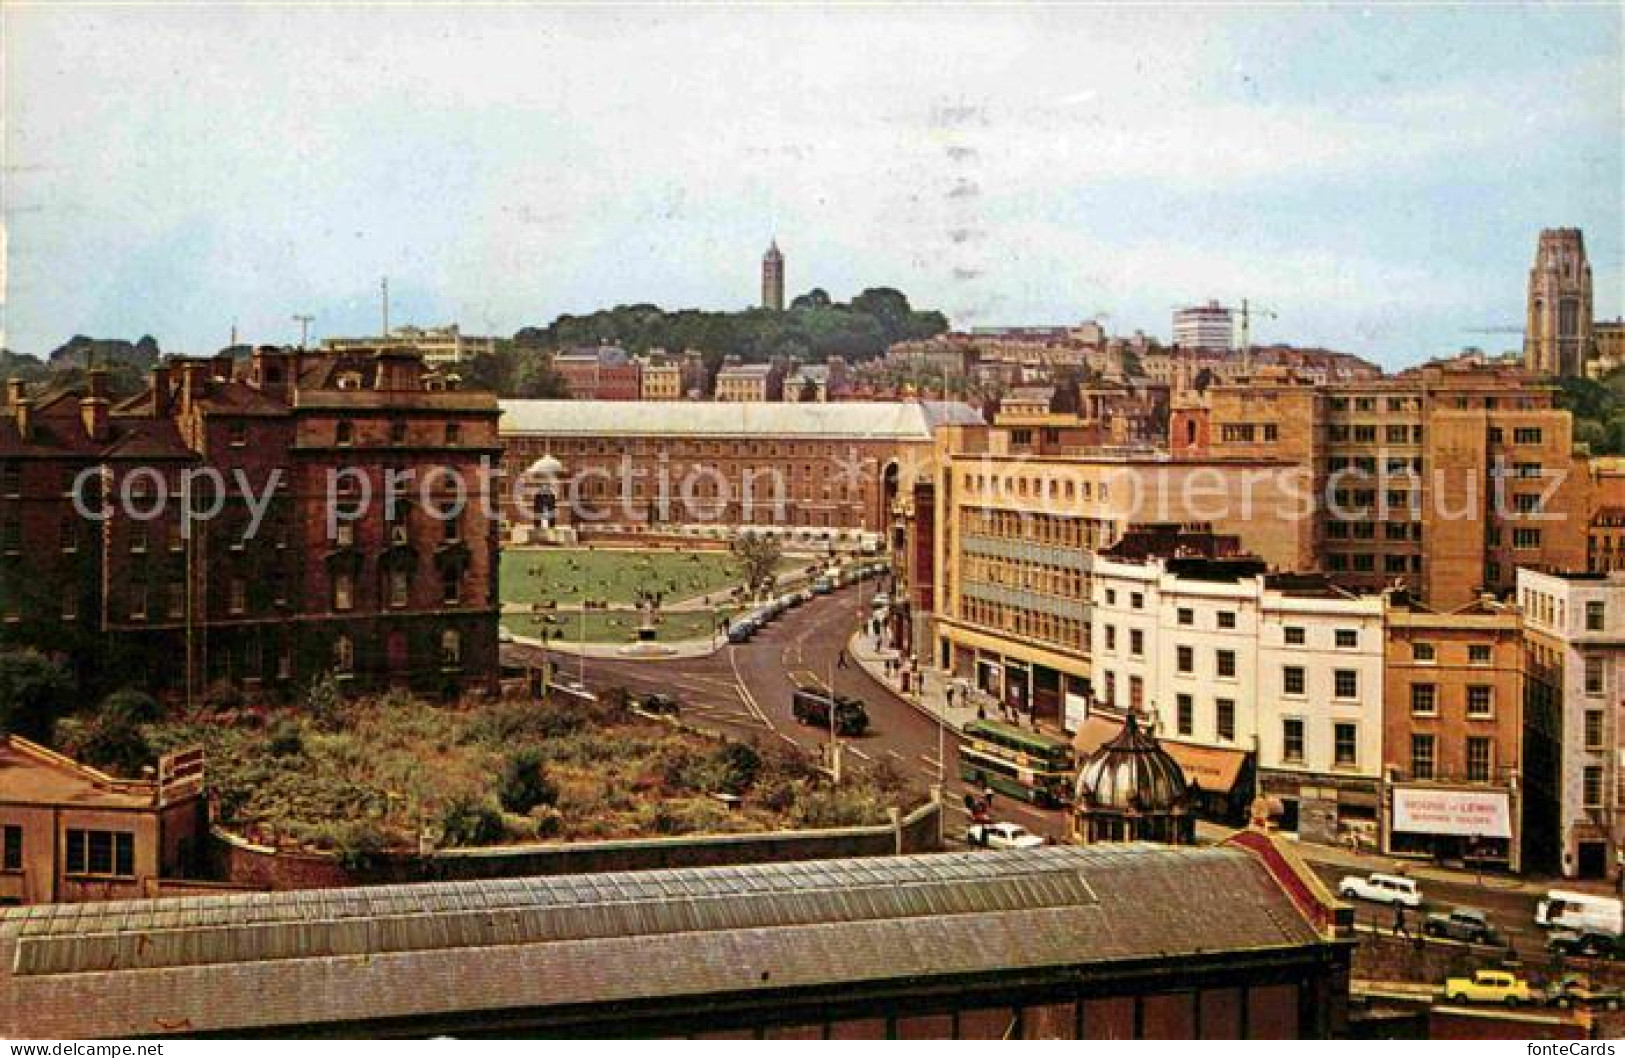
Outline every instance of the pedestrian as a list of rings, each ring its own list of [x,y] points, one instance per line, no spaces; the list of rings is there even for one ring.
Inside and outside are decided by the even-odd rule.
[[[847,651],[843,648],[839,651],[837,668],[843,669],[847,668]]]
[[[1394,937],[1403,936],[1410,940],[1411,936],[1407,925],[1404,905],[1396,903],[1394,907],[1395,915],[1393,929]]]

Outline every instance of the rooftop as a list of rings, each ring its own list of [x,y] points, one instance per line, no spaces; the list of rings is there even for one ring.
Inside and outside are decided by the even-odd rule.
[[[116,779],[16,736],[0,737],[0,803],[97,809],[150,808],[155,802],[158,787],[152,782]]]
[[[938,425],[982,425],[981,416],[966,404],[933,402],[859,402],[819,403],[650,401],[628,404],[613,402],[556,400],[504,400],[501,430],[503,435],[586,436],[798,437],[928,441]]]

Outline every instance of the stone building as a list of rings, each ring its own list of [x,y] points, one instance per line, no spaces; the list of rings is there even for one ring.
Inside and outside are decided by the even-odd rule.
[[[229,358],[172,360],[155,369],[144,391],[113,407],[105,395],[105,376],[93,370],[84,394],[57,392],[34,401],[13,384],[0,432],[0,640],[66,655],[93,686],[105,672],[140,674],[154,690],[191,694],[220,679],[251,688],[293,691],[325,672],[357,687],[400,682],[435,689],[489,683],[496,675],[496,536],[481,468],[500,458],[495,398],[465,391],[404,348],[324,354],[266,347],[241,362]],[[393,479],[397,503],[384,502]]]
[[[762,307],[772,311],[783,311],[785,307],[785,259],[774,238],[762,259],[761,268]]]
[[[717,372],[714,385],[714,400],[719,403],[757,403],[776,402],[784,399],[784,382],[787,368],[783,362],[763,363],[742,363],[736,358],[730,357]]]
[[[1544,229],[1540,234],[1533,266],[1529,275],[1527,319],[1524,348],[1525,366],[1533,372],[1565,378],[1585,377],[1592,354],[1593,305],[1592,274],[1586,254],[1582,232],[1578,229]]]
[[[637,401],[642,399],[642,362],[632,358],[620,346],[606,345],[558,352],[551,357],[552,367],[565,384],[570,399],[588,401]]]

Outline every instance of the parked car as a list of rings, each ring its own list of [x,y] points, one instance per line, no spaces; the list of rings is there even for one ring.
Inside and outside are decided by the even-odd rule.
[[[735,621],[728,626],[727,637],[730,643],[737,644],[748,642],[756,630],[756,626],[748,620],[742,619]]]
[[[1587,930],[1557,929],[1547,937],[1546,947],[1549,952],[1566,955],[1578,955],[1601,958],[1620,958],[1623,954],[1619,938],[1606,932]]]
[[[1478,970],[1470,977],[1448,978],[1444,986],[1445,999],[1452,1002],[1501,1003],[1511,1006],[1533,1002],[1535,997],[1527,982],[1509,972],[1496,970]]]
[[[1028,848],[1042,846],[1045,842],[1043,838],[1031,833],[1019,824],[1008,822],[993,822],[989,823],[974,823],[966,830],[966,843],[990,848],[1007,849]]]
[[[834,584],[831,578],[827,576],[821,576],[813,581],[812,588],[812,592],[816,595],[829,595],[834,589]]]
[[[1446,938],[1480,944],[1497,943],[1497,936],[1483,911],[1457,906],[1448,912],[1441,912],[1428,915],[1422,928],[1427,936]]]
[[[1339,882],[1338,891],[1346,899],[1359,899],[1391,905],[1400,905],[1413,909],[1420,908],[1424,902],[1420,888],[1414,880],[1402,876],[1379,873],[1373,873],[1364,877],[1356,876],[1346,876]]]
[[[1597,987],[1584,975],[1570,974],[1548,985],[1545,991],[1545,1000],[1551,1005],[1566,1009],[1576,1006],[1598,1008],[1614,1011],[1619,1010],[1625,1001],[1625,994],[1616,988]]]
[[[639,707],[645,712],[657,715],[667,715],[676,716],[680,711],[680,702],[675,696],[664,693],[652,693],[644,695],[639,703]]]

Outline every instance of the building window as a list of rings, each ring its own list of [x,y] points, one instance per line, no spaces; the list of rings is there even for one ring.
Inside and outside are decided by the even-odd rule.
[[[341,548],[353,546],[355,537],[354,524],[347,522],[339,522],[334,527],[334,545]]]
[[[70,875],[134,878],[134,861],[133,834],[129,832],[68,829],[67,834],[66,873]]]
[[[1526,444],[1537,445],[1542,443],[1542,430],[1538,428],[1523,427],[1514,429],[1514,444]]]
[[[78,552],[79,536],[78,523],[70,517],[61,522],[60,533],[60,548],[63,553],[74,553]]]
[[[18,825],[0,825],[0,870],[11,871],[20,871],[23,867],[23,828]]]
[[[350,421],[342,420],[337,423],[335,429],[335,443],[339,446],[351,446],[354,442],[354,427]]]
[[[1284,629],[1284,642],[1288,645],[1302,645],[1306,642],[1305,629],[1298,626],[1286,626]]]
[[[1467,716],[1473,718],[1486,718],[1493,715],[1493,688],[1489,685],[1470,685],[1467,689]]]
[[[1602,711],[1593,709],[1585,711],[1584,720],[1584,745],[1587,750],[1600,750],[1604,748],[1604,715]]]
[[[343,612],[352,610],[354,605],[354,590],[353,575],[348,572],[342,571],[335,574],[333,584],[333,607],[335,611]]]
[[[1492,768],[1492,741],[1489,737],[1473,736],[1466,739],[1466,776],[1469,781],[1486,782],[1490,780]]]
[[[145,524],[131,526],[129,540],[129,549],[131,553],[144,553],[148,550],[149,536],[148,529]]]
[[[1236,614],[1231,611],[1219,611],[1216,615],[1217,625],[1218,629],[1232,630],[1236,628]]]
[[[1600,695],[1605,694],[1603,657],[1598,656],[1587,656],[1584,661],[1584,677],[1585,693],[1589,695]]]
[[[235,421],[228,425],[228,442],[231,447],[247,447],[247,427],[245,422]]]
[[[1176,698],[1176,721],[1178,734],[1182,736],[1192,736],[1194,725],[1194,709],[1192,697],[1187,694],[1178,694]]]
[[[1304,721],[1298,718],[1283,718],[1282,760],[1288,763],[1302,763],[1304,756]]]
[[[1585,626],[1587,631],[1603,631],[1605,627],[1605,607],[1603,601],[1587,601],[1585,605]]]
[[[1411,684],[1411,710],[1413,715],[1426,716],[1435,715],[1437,704],[1436,685],[1429,683]]]
[[[1334,671],[1334,697],[1341,699],[1352,699],[1358,697],[1358,675],[1355,670],[1339,669]]]
[[[461,541],[461,519],[455,516],[448,516],[444,522],[444,542],[449,543],[457,543]]]
[[[1130,600],[1131,608],[1138,610],[1143,608],[1144,602],[1143,593],[1131,593]]]
[[[1143,678],[1138,675],[1129,675],[1129,704],[1131,709],[1137,712],[1144,706],[1144,689]]]
[[[1115,692],[1116,686],[1115,673],[1108,671],[1104,674],[1104,701],[1107,706],[1115,706]]]
[[[1131,629],[1129,633],[1129,647],[1131,655],[1137,657],[1143,656],[1144,648],[1144,637],[1142,629]]]
[[[1234,651],[1222,649],[1216,651],[1216,671],[1218,676],[1222,678],[1236,678],[1236,655]]]
[[[1412,646],[1413,660],[1417,662],[1432,662],[1436,660],[1436,649],[1434,644],[1425,642],[1415,642]]]
[[[1232,699],[1216,699],[1216,729],[1217,737],[1223,741],[1233,741],[1235,737],[1235,704]]]
[[[448,446],[455,446],[461,444],[462,438],[461,425],[457,423],[448,423],[445,427],[445,444]]]
[[[166,616],[170,619],[182,619],[186,616],[187,596],[187,583],[185,579],[178,577],[169,581],[166,587]]]
[[[1526,550],[1537,549],[1541,546],[1541,530],[1530,528],[1516,528],[1513,532],[1513,548]]]
[[[1430,780],[1434,778],[1435,768],[1435,736],[1430,734],[1412,734],[1411,739],[1411,778],[1419,780]]]
[[[1105,646],[1108,651],[1115,651],[1116,647],[1116,626],[1108,624],[1104,626],[1105,642]]]
[[[347,635],[341,635],[334,641],[333,654],[333,667],[335,672],[342,674],[353,673],[355,666],[355,658],[354,643],[351,637]]]
[[[1590,765],[1585,767],[1583,774],[1583,806],[1587,808],[1602,808],[1603,778],[1603,768],[1595,765]]]
[[[445,605],[455,605],[460,602],[461,576],[455,571],[445,573],[443,580],[443,601]]]
[[[391,608],[405,608],[409,602],[409,588],[407,571],[400,569],[394,569],[389,572],[389,599]]]
[[[19,498],[21,494],[21,466],[16,463],[7,463],[0,472],[0,494],[8,498]]]
[[[246,580],[241,577],[234,577],[229,580],[228,593],[228,612],[232,615],[243,615],[246,609],[247,595]]]
[[[402,422],[393,422],[390,426],[390,443],[397,446],[406,444],[408,438],[407,431],[407,425]]]
[[[1358,632],[1353,629],[1336,629],[1335,634],[1335,647],[1342,649],[1352,649],[1357,647],[1358,641]]]
[[[1487,644],[1470,644],[1468,648],[1468,659],[1470,664],[1477,665],[1487,665],[1491,663],[1492,657],[1491,647]]]
[[[460,633],[455,630],[448,629],[443,632],[441,639],[441,663],[443,668],[459,668],[462,662],[461,641]]]
[[[1108,606],[1115,606],[1116,602],[1116,590],[1111,588],[1107,588],[1104,593],[1105,597],[1105,601]]]
[[[129,615],[131,620],[144,621],[149,617],[149,590],[147,584],[138,582],[132,585],[130,597],[130,610]]]
[[[66,622],[77,619],[79,597],[79,586],[75,583],[68,583],[62,590],[61,599],[60,618]]]
[[[1305,692],[1305,669],[1301,666],[1284,666],[1282,672],[1283,693],[1287,695],[1302,696]]]
[[[1182,626],[1190,626],[1194,624],[1194,614],[1192,609],[1181,607],[1176,610],[1177,623]]]
[[[1334,766],[1348,768],[1356,767],[1358,761],[1357,740],[1357,726],[1352,723],[1335,723],[1334,728]]]

